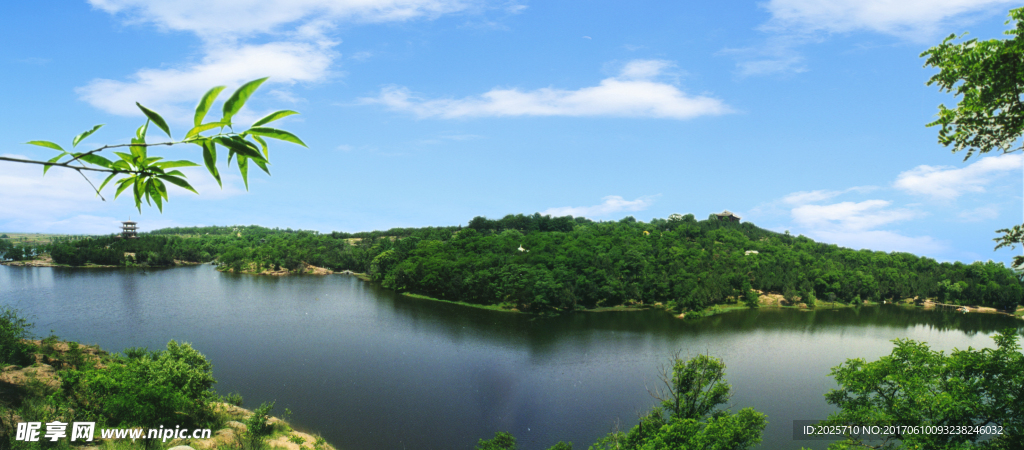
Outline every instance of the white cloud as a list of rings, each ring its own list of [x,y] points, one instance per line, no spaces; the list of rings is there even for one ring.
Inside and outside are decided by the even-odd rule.
[[[827,205],[802,205],[795,208],[791,211],[792,216],[797,224],[814,229],[842,231],[864,231],[891,223],[911,219],[918,215],[912,211],[901,209],[887,209],[892,202],[884,200],[867,200],[860,202],[844,202]]]
[[[795,48],[807,42],[811,37],[803,36],[776,35],[768,38],[763,44],[752,47],[742,48],[727,48],[718,53],[725,55],[734,55],[738,60],[737,65],[739,76],[751,76],[768,75],[782,73],[799,73],[807,70],[803,58]]]
[[[809,43],[820,42],[827,34],[865,31],[890,35],[917,43],[928,43],[970,21],[986,16],[1005,14],[1008,7],[1015,3],[1011,0],[770,0],[760,5],[771,14],[770,20],[759,28],[770,34],[763,44],[745,48],[723,50],[722,54],[734,54],[737,58],[737,73],[742,76],[781,74],[804,72],[808,69],[798,48]]]
[[[172,2],[156,0],[89,0],[94,7],[112,14],[122,14],[135,23],[152,23],[164,29],[192,32],[205,39],[227,39],[267,33],[281,32],[285,26],[297,24],[296,29],[309,24],[320,25],[334,21],[375,22],[403,21],[421,17],[433,17],[466,9],[474,2],[459,0],[266,0],[257,2],[237,0],[180,0]]]
[[[891,251],[902,251],[920,254],[933,254],[945,250],[946,245],[928,236],[906,236],[894,231],[875,229],[880,227],[921,217],[922,213],[908,209],[890,208],[892,201],[874,199],[860,202],[845,202],[823,205],[804,204],[792,209],[791,214],[795,224],[804,230],[804,234],[818,240],[856,249],[866,248],[874,250]],[[830,193],[829,191],[813,191],[815,192]],[[823,194],[820,199],[828,199]]]
[[[893,186],[909,193],[930,197],[937,200],[953,200],[966,193],[980,193],[985,192],[985,186],[989,185],[998,177],[1010,172],[1021,172],[1023,155],[1017,154],[1005,154],[1003,155],[983,158],[963,168],[957,168],[950,166],[936,166],[922,165],[899,174]]]
[[[112,191],[106,189],[107,202],[103,202],[89,186],[88,182],[75,171],[56,168],[49,171],[44,178],[41,166],[6,162],[0,162],[0,190],[3,194],[0,203],[0,229],[7,231],[34,232],[83,230],[75,233],[114,232],[119,224],[113,217],[98,217],[88,213],[94,213],[98,210],[108,213],[114,209],[111,205]],[[87,222],[86,226],[78,227],[71,223],[76,217]],[[88,175],[96,185],[103,180],[96,175]],[[6,154],[2,156],[23,159],[32,159],[21,155]]]
[[[493,116],[606,116],[687,119],[705,115],[718,115],[730,112],[730,108],[718,99],[705,96],[690,96],[681,91],[676,86],[653,80],[671,66],[670,62],[655,60],[635,60],[626,64],[618,76],[604,79],[598,86],[570,90],[545,88],[529,91],[496,88],[479,96],[460,99],[424,99],[413,96],[408,89],[395,86],[384,88],[378,97],[360,99],[363,103],[384,105],[394,110],[410,112],[420,117],[434,117],[447,118]]]
[[[599,217],[625,211],[641,211],[646,209],[653,204],[655,196],[646,196],[640,197],[634,200],[626,200],[620,196],[605,196],[601,204],[592,206],[572,207],[563,207],[549,208],[541,213],[545,215],[558,216],[563,216],[570,215],[576,217]]]
[[[840,195],[850,192],[868,192],[877,188],[873,186],[858,186],[842,190],[826,190],[802,191],[789,194],[782,198],[782,202],[792,205],[800,205],[817,202],[833,198]]]
[[[892,231],[878,230],[868,230],[855,232],[827,231],[816,230],[808,234],[815,239],[854,249],[868,249],[876,251],[891,251],[907,252],[919,255],[934,255],[948,250],[948,245],[929,236],[906,236]]]
[[[838,33],[866,30],[893,35],[917,41],[930,39],[940,30],[945,30],[951,20],[960,19],[972,14],[989,14],[1001,12],[1005,13],[1007,7],[1015,3],[1010,0],[771,0],[762,6],[772,14],[771,22],[765,28],[802,32],[823,32]]]
[[[957,217],[965,222],[977,222],[999,218],[999,208],[994,205],[988,205],[986,206],[980,206],[974,209],[961,211]]]
[[[369,51],[362,51],[352,54],[349,58],[359,61],[363,61],[368,59],[374,56],[374,53]]]
[[[76,90],[81,98],[95,107],[114,114],[136,116],[142,115],[133,104],[137,101],[159,112],[170,120],[185,122],[189,116],[189,111],[206,90],[216,85],[236,85],[265,76],[270,76],[268,83],[290,85],[295,83],[323,81],[331,75],[331,65],[338,56],[334,49],[339,43],[324,36],[338,22],[384,22],[405,21],[422,17],[429,18],[466,9],[478,1],[448,0],[270,0],[258,2],[234,0],[182,0],[173,2],[149,0],[89,0],[95,8],[120,16],[135,24],[154,24],[161,29],[193,33],[203,41],[203,56],[196,63],[184,63],[172,68],[145,68],[128,77],[126,81],[97,79]],[[245,43],[256,36],[269,36],[271,42]]]
[[[75,171],[58,168],[52,169],[43,177],[41,166],[6,162],[0,162],[0,225],[3,231],[46,232],[85,234],[104,234],[116,231],[120,225],[116,213],[135,206],[128,191],[114,201],[115,190],[112,185],[106,186],[103,192],[104,201],[99,198],[86,180]],[[182,168],[189,181],[201,195],[197,195],[169,184],[170,198],[170,208],[183,198],[193,198],[203,200],[215,200],[245,193],[238,175],[222,165],[221,174],[224,185],[223,191],[204,168]],[[103,174],[85,173],[96,187],[104,179]],[[144,212],[159,216],[157,209],[144,206]],[[2,155],[22,159],[32,159],[24,155]],[[258,175],[250,173],[250,185]],[[152,225],[156,223],[151,220],[146,221]]]
[[[205,91],[216,85],[230,85],[236,87],[245,82],[265,76],[270,76],[272,82],[282,84],[318,81],[327,76],[334,53],[328,48],[315,44],[296,42],[274,42],[260,45],[247,45],[210,51],[200,63],[173,69],[142,69],[125,81],[98,79],[76,90],[82,98],[94,106],[114,114],[125,115],[141,115],[135,104],[136,100],[167,117],[191,116],[191,110]]]

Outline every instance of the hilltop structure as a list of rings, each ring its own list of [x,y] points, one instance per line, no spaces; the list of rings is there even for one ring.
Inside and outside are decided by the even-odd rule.
[[[742,219],[735,214],[725,209],[722,213],[718,213],[714,214],[717,218],[719,220],[738,222]]]
[[[137,223],[131,220],[122,222],[122,231],[119,238],[132,239],[137,238]]]

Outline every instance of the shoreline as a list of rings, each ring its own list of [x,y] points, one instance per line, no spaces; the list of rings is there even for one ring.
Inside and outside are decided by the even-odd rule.
[[[562,311],[558,313],[538,313],[520,310],[514,307],[508,308],[498,305],[477,304],[436,298],[421,294],[406,292],[395,292],[405,297],[439,302],[480,309],[508,313],[514,313],[543,317],[573,312],[588,313],[639,311],[660,309],[676,318],[695,320],[742,309],[750,308],[741,302],[714,304],[702,310],[682,312],[678,315],[668,310],[660,303],[637,306],[635,304]],[[345,275],[354,276],[365,282],[374,282],[368,274],[346,270],[336,272],[326,268],[306,264],[302,271],[282,270],[265,270],[258,272],[247,270],[236,271],[218,266],[216,270],[222,273],[259,276],[325,275]],[[940,303],[932,299],[917,300],[908,298],[895,302],[884,302],[898,305],[918,307],[926,310],[940,308],[966,308],[965,313],[1000,314],[1024,320],[1024,305],[1019,306],[1015,312],[974,305],[956,305]],[[858,305],[818,300],[815,307],[810,307],[802,302],[783,305],[783,295],[757,291],[760,295],[758,308],[773,309],[795,309],[809,311],[848,308],[854,308]],[[171,268],[179,266],[202,265],[207,263],[200,263],[175,260],[175,266],[121,266],[88,264],[84,266],[73,266],[55,263],[45,254],[43,259],[37,259],[21,261],[2,261],[0,264],[15,267],[55,267],[88,269],[97,268]],[[865,300],[861,306],[878,306],[879,303]]]

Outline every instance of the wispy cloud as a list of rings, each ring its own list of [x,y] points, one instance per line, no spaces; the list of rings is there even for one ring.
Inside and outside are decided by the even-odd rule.
[[[426,99],[415,96],[406,88],[395,86],[384,88],[378,97],[360,99],[365,104],[380,104],[397,111],[409,112],[423,118],[430,117],[449,118],[499,116],[606,116],[687,119],[700,116],[725,114],[731,111],[722,101],[711,97],[688,95],[675,86],[655,79],[673,65],[669,62],[658,60],[634,60],[624,65],[618,76],[604,79],[596,86],[572,90],[545,88],[529,91],[496,88],[479,96],[456,99]]]
[[[782,198],[782,202],[791,205],[800,205],[817,202],[830,199],[850,192],[869,192],[878,188],[871,186],[858,186],[840,190],[825,190],[803,191],[795,192],[787,195]]]
[[[136,115],[140,113],[135,105],[137,101],[168,116],[188,116],[185,104],[190,108],[208,88],[220,84],[237,86],[247,81],[269,75],[275,83],[282,84],[319,81],[328,75],[333,56],[329,46],[297,42],[275,42],[260,45],[246,45],[209,52],[201,62],[174,69],[142,69],[124,81],[97,79],[76,90],[80,96],[94,106],[114,114],[125,115]],[[186,103],[182,104],[182,99],[188,99]]]
[[[934,41],[938,36],[981,17],[1004,14],[1008,6],[1015,3],[1011,0],[770,0],[760,4],[772,17],[758,28],[768,34],[764,43],[744,48],[725,49],[720,53],[736,57],[738,75],[750,76],[800,73],[808,70],[808,65],[800,51],[800,47],[821,41],[829,35],[862,31],[894,36],[901,40],[920,44]]]
[[[809,235],[817,239],[856,249],[864,248],[887,251],[904,251],[922,254],[935,253],[945,249],[945,245],[929,236],[909,236],[890,230],[883,230],[877,228],[922,217],[926,214],[919,211],[902,208],[893,208],[891,201],[875,199],[858,202],[844,202],[821,205],[806,204],[793,208],[791,214],[795,224]]]
[[[961,211],[957,216],[961,221],[968,222],[979,222],[998,218],[1000,212],[998,206],[994,205],[988,205],[984,206],[980,206],[973,209]]]
[[[951,166],[936,166],[922,165],[899,174],[894,184],[896,188],[912,194],[924,196],[937,200],[953,200],[966,193],[978,193],[985,192],[985,187],[991,184],[999,177],[1008,173],[1021,171],[1024,160],[1024,156],[1017,154],[1006,154],[1004,155],[983,158],[963,168],[958,168]]]
[[[831,0],[770,0],[762,6],[772,14],[771,21],[764,26],[767,30],[804,33],[813,32],[842,33],[854,31],[867,30],[917,41],[924,41],[933,38],[939,31],[947,28],[950,21],[978,14],[991,14],[1004,12],[1007,6],[1016,3],[1011,0]]]
[[[0,230],[11,231],[104,234],[116,231],[119,225],[115,213],[134,206],[129,192],[114,200],[114,191],[109,184],[102,192],[107,201],[101,200],[85,179],[75,171],[57,168],[50,170],[44,177],[39,166],[23,164],[3,163],[0,167],[0,192],[16,192],[18,195],[0,195]],[[197,195],[169,184],[170,200],[172,204],[184,198],[203,200],[217,200],[245,193],[240,177],[221,166],[224,190],[218,186],[215,180],[202,168],[182,168],[189,181],[201,195]],[[146,220],[151,226],[159,215],[155,209],[143,207],[147,217],[152,210],[154,218]],[[93,184],[98,186],[103,177],[87,173]],[[2,156],[23,159],[32,159],[25,156],[7,154]],[[254,180],[250,176],[250,186]]]
[[[719,54],[732,56],[737,59],[738,76],[754,76],[803,72],[807,70],[804,58],[796,48],[806,43],[811,37],[805,36],[775,35],[769,37],[765,42],[757,46],[742,48],[729,48],[722,50]]]
[[[570,215],[576,217],[601,217],[616,213],[628,211],[641,211],[650,207],[654,202],[655,196],[643,196],[633,200],[627,200],[620,196],[604,196],[603,202],[597,205],[576,207],[562,207],[550,208],[542,212],[542,214],[556,216],[563,216]]]
[[[922,165],[900,173],[888,190],[870,185],[838,190],[818,190],[794,192],[768,205],[788,208],[792,223],[800,232],[821,240],[855,248],[934,254],[947,250],[949,245],[929,236],[911,236],[901,230],[900,225],[930,216],[942,220],[958,222],[981,222],[1000,218],[1000,206],[995,203],[980,205],[973,203],[970,209],[960,209],[954,200],[967,195],[984,194],[990,200],[1001,201],[1005,196],[994,197],[986,191],[1003,175],[1021,171],[1024,155],[1008,154],[982,158],[964,167]],[[853,192],[862,194],[881,190],[892,194],[899,192],[925,197],[938,203],[898,206],[891,200],[877,198],[858,201],[835,202],[836,197]]]
[[[403,21],[423,17],[434,17],[463,10],[479,2],[463,0],[266,0],[258,2],[242,2],[235,0],[180,0],[173,2],[146,0],[89,0],[94,7],[112,14],[120,14],[130,23],[151,23],[168,30],[192,32],[205,39],[220,40],[233,39],[267,33],[306,31],[311,27],[322,27],[329,23],[337,21],[356,22],[388,22]]]
[[[325,36],[339,22],[362,23],[398,22],[421,18],[432,18],[466,9],[480,2],[469,0],[272,0],[257,2],[241,2],[234,0],[183,0],[175,2],[140,0],[89,0],[94,7],[120,17],[130,24],[152,24],[161,29],[191,33],[201,39],[203,56],[196,62],[181,63],[167,68],[144,68],[122,80],[96,79],[76,90],[82,99],[102,110],[118,115],[142,115],[133,104],[138,101],[179,121],[188,116],[184,105],[192,106],[204,91],[215,85],[233,85],[264,76],[271,76],[269,82],[283,85],[324,81],[332,75],[331,66],[339,55],[334,49],[340,43]],[[260,37],[263,42],[251,42]]]
[[[851,231],[864,231],[895,222],[916,218],[919,214],[909,210],[889,208],[891,201],[874,199],[860,202],[843,202],[825,205],[802,205],[795,208],[791,211],[792,217],[797,224],[807,227],[820,230]]]

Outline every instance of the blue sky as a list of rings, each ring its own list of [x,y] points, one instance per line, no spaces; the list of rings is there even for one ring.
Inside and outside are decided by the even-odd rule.
[[[459,0],[303,0],[248,2],[233,0],[94,0],[85,2],[20,2],[6,7],[0,56],[4,104],[1,154],[48,160],[53,151],[22,144],[41,139],[69,145],[72,137],[98,123],[107,125],[85,142],[89,145],[123,143],[143,120],[135,100],[165,115],[178,139],[189,128],[192,108],[206,89],[270,76],[235,122],[246,122],[278,108],[301,111],[278,125],[299,135],[310,148],[281,143],[271,147],[272,176],[253,173],[247,193],[233,169],[222,190],[201,170],[188,171],[201,196],[175,189],[163,213],[149,207],[139,216],[129,198],[100,201],[76,172],[54,170],[42,178],[40,167],[0,162],[0,231],[107,233],[130,215],[146,230],[167,226],[254,224],[328,231],[352,231],[466,223],[473,217],[538,212],[613,221],[630,214],[643,220],[690,212],[701,218],[727,208],[759,226],[850,247],[913,252],[946,261],[1011,260],[1010,250],[992,251],[994,232],[1022,219],[1022,161],[1019,153],[967,160],[936,143],[936,128],[926,128],[942,102],[952,106],[954,98],[924,84],[935,69],[924,68],[920,53],[949,34],[969,31],[971,37],[1000,38],[1011,2],[998,0],[778,0],[739,2],[547,2]],[[202,160],[195,146],[159,150],[167,158]]]

